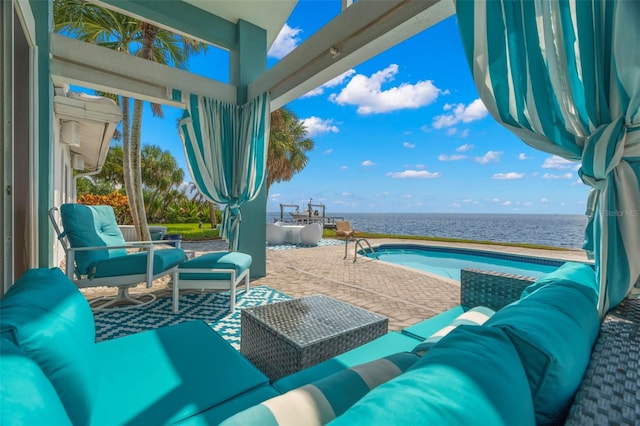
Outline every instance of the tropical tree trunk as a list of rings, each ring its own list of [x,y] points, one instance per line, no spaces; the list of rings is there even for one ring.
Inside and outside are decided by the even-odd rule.
[[[134,105],[131,133],[131,165],[134,203],[136,207],[135,211],[138,218],[139,226],[135,226],[139,239],[145,241],[152,240],[147,221],[143,192],[141,158],[141,127],[142,119],[143,101],[136,99]],[[151,24],[143,23],[142,28],[143,33],[142,46],[139,52],[138,56],[144,59],[153,60],[153,47],[159,28]]]
[[[121,102],[121,108],[123,116],[122,120],[123,162],[123,179],[131,214],[132,220],[136,230],[140,229],[139,217],[134,199],[134,189],[132,177],[133,176],[131,158],[131,138],[130,125],[131,121],[130,116],[130,98],[123,96]]]
[[[214,229],[217,227],[216,214],[217,207],[216,209],[216,204],[212,202],[209,202],[209,208],[210,218],[211,228]]]
[[[134,104],[131,131],[131,166],[134,200],[140,228],[136,227],[139,239],[142,241],[150,241],[151,237],[147,221],[143,192],[141,158],[141,131],[143,100],[134,99]]]

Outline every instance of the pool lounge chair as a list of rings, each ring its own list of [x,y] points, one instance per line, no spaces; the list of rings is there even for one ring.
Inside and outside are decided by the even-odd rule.
[[[349,221],[335,221],[336,229],[336,236],[343,239],[348,240],[346,241],[355,239],[356,232],[352,229]]]

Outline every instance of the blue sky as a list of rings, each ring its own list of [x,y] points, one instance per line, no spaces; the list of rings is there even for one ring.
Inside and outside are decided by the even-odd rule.
[[[494,121],[480,100],[463,53],[455,18],[452,17],[349,71],[287,106],[304,122],[315,145],[306,168],[289,182],[274,184],[270,190],[267,211],[279,211],[279,203],[304,205],[310,199],[327,206],[327,214],[355,212],[466,213],[529,213],[584,214],[588,189],[577,176],[577,164],[531,148]],[[301,43],[339,12],[340,2],[301,1],[291,15],[286,26],[270,50],[269,66],[273,65],[292,48]],[[181,112],[173,108],[165,108],[165,119],[152,118],[147,108],[143,121],[143,143],[155,144],[172,151],[186,170],[186,165],[175,123]],[[190,71],[228,82],[228,54],[212,48],[205,56],[194,57],[189,64]]]

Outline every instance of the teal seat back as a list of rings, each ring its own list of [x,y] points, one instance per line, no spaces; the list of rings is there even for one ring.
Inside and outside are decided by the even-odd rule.
[[[22,353],[36,362],[55,390],[70,419],[73,424],[89,424],[95,401],[96,384],[94,378],[96,368],[95,339],[95,324],[89,304],[73,283],[58,268],[29,270],[11,287],[0,301],[0,333]],[[16,358],[11,362],[26,364]],[[33,369],[29,369],[30,374],[35,374]],[[47,424],[56,424],[53,420]]]
[[[61,220],[64,230],[64,234],[67,238],[72,248],[110,246],[125,246],[125,240],[118,226],[113,208],[109,206],[90,206],[79,204],[65,204],[60,207]],[[75,261],[78,272],[83,275],[88,274],[91,265],[101,260],[127,255],[126,249],[79,251],[75,253]]]

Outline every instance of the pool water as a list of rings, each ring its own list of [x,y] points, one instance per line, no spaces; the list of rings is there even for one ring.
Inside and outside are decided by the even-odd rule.
[[[391,263],[405,266],[460,281],[460,270],[466,268],[472,268],[528,276],[537,278],[555,270],[565,262],[557,260],[536,258],[499,253],[487,252],[465,249],[404,245],[385,244],[374,248],[380,260]]]

